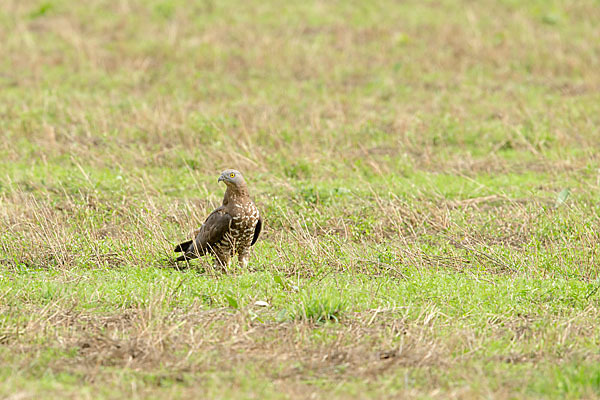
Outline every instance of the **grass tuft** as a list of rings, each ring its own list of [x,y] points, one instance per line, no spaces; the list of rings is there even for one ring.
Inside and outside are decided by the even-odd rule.
[[[306,320],[318,324],[330,321],[339,322],[348,308],[348,304],[347,299],[340,294],[333,291],[325,291],[317,292],[309,291],[304,293],[300,297],[299,302],[290,312],[290,318],[298,320]]]

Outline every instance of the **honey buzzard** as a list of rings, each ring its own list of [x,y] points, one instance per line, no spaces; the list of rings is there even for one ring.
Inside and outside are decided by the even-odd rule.
[[[250,247],[255,244],[260,234],[262,226],[262,219],[257,208],[250,197],[245,180],[240,172],[231,168],[222,172],[217,181],[224,182],[227,186],[222,205],[213,211],[207,218],[202,226],[194,232],[195,239],[177,245],[174,251],[183,253],[176,261],[185,261],[209,254],[213,255],[215,259],[215,266],[222,268],[228,266],[232,257],[237,253],[240,264],[244,267],[248,265],[250,254]]]

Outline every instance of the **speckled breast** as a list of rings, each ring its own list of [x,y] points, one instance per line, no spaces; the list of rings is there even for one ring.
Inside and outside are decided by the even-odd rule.
[[[251,202],[246,203],[236,204],[234,207],[235,209],[232,217],[231,234],[234,240],[239,243],[243,243],[250,242],[253,237],[256,224],[259,218],[259,212],[256,206]]]

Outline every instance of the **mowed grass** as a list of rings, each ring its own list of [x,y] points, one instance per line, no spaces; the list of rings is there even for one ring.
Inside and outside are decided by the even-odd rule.
[[[597,398],[600,394],[600,290],[598,245],[600,228],[600,34],[598,1],[485,1],[276,2],[146,0],[69,2],[4,0],[0,5],[0,398],[418,398]],[[224,168],[241,169],[266,223],[247,270],[234,264],[225,275],[212,270],[210,260],[197,260],[181,270],[173,264],[173,245],[185,239],[221,201],[224,189],[215,179]]]

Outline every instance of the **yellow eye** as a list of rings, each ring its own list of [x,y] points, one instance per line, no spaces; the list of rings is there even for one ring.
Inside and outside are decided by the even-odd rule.
[[[235,177],[235,173],[230,173],[230,177],[233,178]]]

